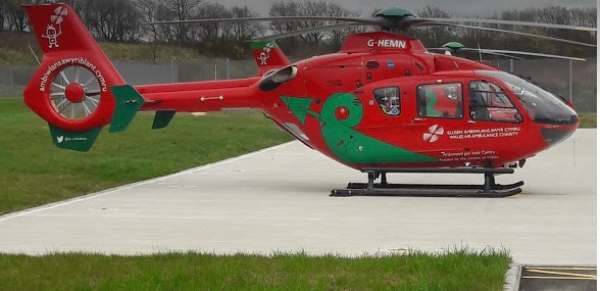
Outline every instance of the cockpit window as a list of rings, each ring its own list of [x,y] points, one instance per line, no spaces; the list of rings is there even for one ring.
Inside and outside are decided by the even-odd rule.
[[[374,90],[373,94],[381,109],[386,115],[393,116],[398,116],[400,113],[400,89],[397,87],[387,87],[385,88],[379,88]]]
[[[460,83],[448,83],[444,84],[435,84],[421,85],[417,87],[418,117],[434,117],[458,119],[463,118],[463,105],[462,87]]]
[[[504,91],[498,86],[485,80],[471,81],[469,85],[470,97],[469,107],[470,109],[470,116],[472,120],[489,121],[514,122],[516,123],[521,122],[522,118]]]
[[[511,74],[501,71],[494,71],[480,70],[476,73],[483,76],[496,78],[504,82],[510,88],[511,92],[517,96],[524,106],[532,119],[537,122],[543,123],[562,124],[567,123],[569,124],[577,122],[577,116],[576,112],[557,97],[551,93],[531,83]]]

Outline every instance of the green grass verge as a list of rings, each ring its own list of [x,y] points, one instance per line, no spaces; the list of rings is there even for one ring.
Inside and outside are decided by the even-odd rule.
[[[579,113],[580,121],[580,128],[596,128],[597,126],[597,114],[595,113]]]
[[[502,252],[473,253],[468,251],[459,250],[439,255],[430,255],[419,253],[378,257],[367,257],[349,258],[334,256],[313,257],[302,254],[265,256],[248,255],[221,256],[202,254],[168,254],[149,256],[111,256],[76,254],[60,254],[38,257],[18,255],[0,255],[0,290],[392,290],[487,291],[502,290],[505,274],[510,262],[508,255]]]
[[[169,127],[159,130],[151,130],[153,114],[139,114],[126,132],[121,134],[110,134],[104,129],[90,152],[82,153],[58,149],[53,145],[47,124],[28,110],[20,99],[0,99],[0,123],[3,129],[0,137],[0,214],[72,197],[132,182],[173,173],[188,168],[243,154],[290,140],[289,136],[257,112],[216,113],[200,117],[195,117],[188,114],[180,114],[176,116]]]

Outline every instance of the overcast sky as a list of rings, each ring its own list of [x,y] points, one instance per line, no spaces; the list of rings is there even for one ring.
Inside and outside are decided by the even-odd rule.
[[[479,14],[483,17],[499,11],[534,7],[556,6],[575,7],[596,7],[596,0],[365,0],[325,0],[331,2],[335,2],[349,9],[358,11],[366,15],[370,14],[375,8],[384,8],[397,6],[416,11],[426,6],[436,6],[452,13],[459,15],[468,15]],[[216,2],[221,3],[227,6],[236,5],[246,5],[263,16],[267,16],[271,3],[280,1],[276,0],[208,0],[210,2]]]

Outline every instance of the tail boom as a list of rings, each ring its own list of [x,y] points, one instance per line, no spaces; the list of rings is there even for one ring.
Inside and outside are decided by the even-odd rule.
[[[67,4],[37,4],[23,6],[31,24],[32,29],[43,52],[43,58],[39,68],[31,79],[24,92],[25,102],[30,109],[48,122],[54,143],[61,148],[82,151],[89,150],[103,127],[110,124],[109,132],[117,132],[125,130],[138,111],[157,111],[152,128],[164,128],[177,112],[200,112],[217,111],[227,108],[262,108],[262,93],[257,86],[263,74],[270,70],[286,65],[288,60],[274,43],[264,41],[255,47],[261,75],[245,79],[131,86],[127,85],[74,10]]]
[[[146,101],[140,110],[149,111],[171,110],[179,112],[202,112],[219,111],[225,108],[260,108],[261,104],[258,97],[259,92],[252,86],[257,80],[253,79],[212,82],[200,82],[187,89],[193,88],[193,90],[186,90],[185,84],[180,85],[176,84],[156,86],[155,85],[145,86],[137,86],[136,89]]]

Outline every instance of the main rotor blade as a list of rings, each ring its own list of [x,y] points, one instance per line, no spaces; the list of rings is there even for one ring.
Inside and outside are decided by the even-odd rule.
[[[597,45],[593,44],[575,41],[559,38],[542,35],[511,30],[500,29],[487,27],[466,25],[452,23],[434,22],[424,22],[416,25],[420,27],[432,25],[442,25],[462,28],[476,30],[497,32],[518,35],[549,40],[571,44],[584,46],[591,47],[597,47]]]
[[[206,23],[228,23],[251,22],[280,21],[284,22],[308,20],[319,21],[328,21],[349,22],[362,23],[376,25],[382,25],[389,24],[382,20],[384,18],[339,17],[331,16],[274,16],[270,17],[256,17],[234,18],[189,19],[185,20],[176,20],[149,22],[148,24],[183,24]],[[598,28],[594,27],[557,24],[533,22],[492,19],[466,18],[417,18],[411,19],[411,22],[417,23],[426,21],[430,22],[453,23],[475,23],[492,24],[547,28],[572,30],[581,31],[596,32]]]
[[[509,20],[489,19],[467,18],[418,18],[420,19],[435,22],[458,23],[471,23],[490,24],[509,25],[529,27],[537,27],[544,28],[561,29],[592,32],[597,32],[597,28],[593,27],[568,25],[545,23],[534,22],[518,21]]]
[[[518,51],[506,50],[486,49],[482,49],[479,51],[486,52],[490,52],[508,54],[524,55],[531,56],[536,56],[548,58],[564,59],[576,61],[586,61],[586,59],[582,58],[573,57],[558,55],[539,53],[532,52]],[[477,51],[480,49],[470,48],[462,48],[462,50],[471,51]]]
[[[530,33],[488,27],[458,24],[454,22],[474,22],[531,26],[589,31],[596,31],[596,28],[541,23],[486,19],[440,18],[412,18],[396,21],[392,19],[382,18],[337,17],[323,16],[277,16],[273,17],[226,18],[199,19],[177,20],[151,22],[147,24],[191,24],[214,23],[236,23],[253,22],[276,21],[286,22],[301,21],[331,21],[344,22],[355,25],[372,25],[390,29],[388,28],[398,27],[404,29],[413,26],[421,27],[423,26],[440,25],[479,30],[506,33],[555,41],[577,45],[592,47],[597,47],[597,45]],[[319,30],[318,28],[310,28],[307,32],[294,32],[278,35],[274,35],[272,39],[292,36]],[[320,27],[325,30],[343,27],[343,25],[334,24]],[[268,39],[266,36],[260,39]]]
[[[345,28],[361,25],[354,23],[342,23],[338,24],[328,25],[325,26],[311,27],[303,29],[285,33],[276,34],[255,38],[252,40],[273,40],[290,37],[296,36],[317,31],[336,30],[334,29]]]
[[[485,54],[501,56],[517,60],[522,59],[522,58],[506,54],[495,52],[489,51],[479,50],[480,52]],[[451,49],[443,48],[427,48],[427,50],[435,50],[448,51],[452,51]],[[463,49],[463,48],[456,50],[459,51]],[[468,49],[469,51],[471,50],[469,49]]]
[[[223,18],[201,19],[175,20],[151,22],[147,24],[191,24],[214,23],[229,23],[252,22],[279,21],[283,22],[304,21],[308,20],[315,21],[327,21],[350,22],[377,25],[381,25],[382,21],[375,19],[352,17],[342,17],[320,16],[276,16],[272,17],[257,17],[235,18]]]

